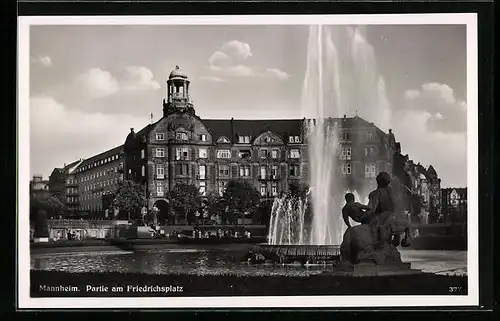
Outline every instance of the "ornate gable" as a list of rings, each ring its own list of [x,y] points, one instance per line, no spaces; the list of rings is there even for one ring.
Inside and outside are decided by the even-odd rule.
[[[267,131],[267,132],[261,134],[254,140],[253,144],[256,145],[262,145],[266,146],[273,145],[284,145],[284,143],[281,137],[275,133],[271,131]]]

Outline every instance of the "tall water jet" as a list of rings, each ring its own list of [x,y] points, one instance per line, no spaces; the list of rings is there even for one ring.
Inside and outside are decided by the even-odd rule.
[[[271,217],[269,236],[269,244],[276,244],[340,245],[346,227],[342,220],[341,209],[344,203],[343,195],[347,192],[345,176],[352,174],[353,168],[349,160],[340,160],[340,149],[345,145],[354,148],[355,141],[349,141],[341,137],[346,124],[346,115],[352,116],[359,115],[384,130],[388,127],[390,116],[389,106],[385,93],[385,84],[383,78],[378,75],[373,47],[366,40],[364,28],[348,26],[320,26],[310,26],[307,47],[307,63],[303,86],[301,109],[302,115],[306,120],[304,124],[308,151],[307,164],[307,178],[310,188],[310,203],[304,202],[300,204],[312,206],[312,222],[305,222],[306,207],[296,208],[296,201],[289,197],[275,200]],[[350,191],[355,193],[357,200],[366,203],[366,197],[359,198],[358,192]]]

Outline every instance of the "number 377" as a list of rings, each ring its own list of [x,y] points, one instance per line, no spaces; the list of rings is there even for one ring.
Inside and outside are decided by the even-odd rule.
[[[450,286],[448,289],[450,293],[454,293],[459,292],[463,289],[462,288],[461,286]]]

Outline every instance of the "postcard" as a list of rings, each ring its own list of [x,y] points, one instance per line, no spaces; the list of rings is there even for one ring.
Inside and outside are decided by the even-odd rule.
[[[477,22],[475,14],[411,14],[397,15],[191,16],[19,16],[19,128],[18,298],[19,308],[151,308],[384,307],[471,306],[478,305],[478,147]]]

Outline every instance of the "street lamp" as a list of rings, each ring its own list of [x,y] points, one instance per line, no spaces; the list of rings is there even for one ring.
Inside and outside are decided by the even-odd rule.
[[[141,211],[143,224],[146,225],[145,216],[146,218],[147,213],[147,209],[146,207],[142,207]]]
[[[152,210],[153,214],[153,219],[155,227],[157,224],[158,226],[158,221],[157,217],[159,210],[156,206],[153,206]]]

